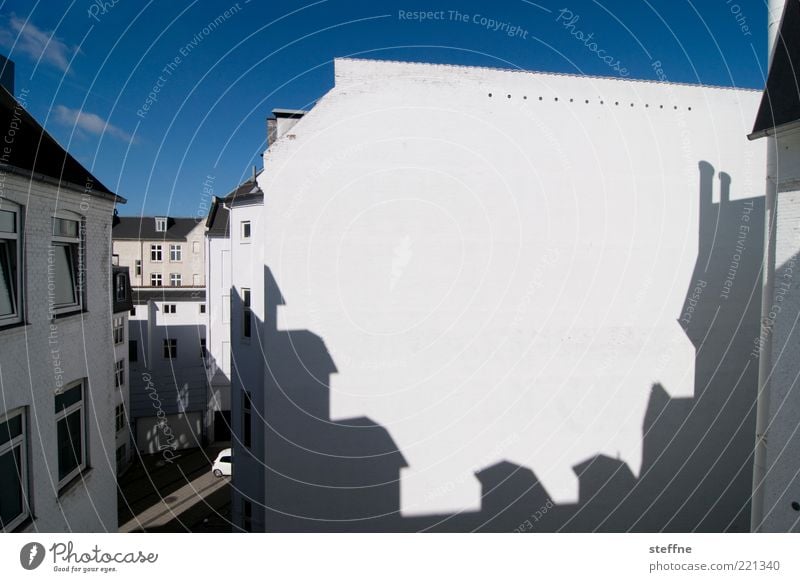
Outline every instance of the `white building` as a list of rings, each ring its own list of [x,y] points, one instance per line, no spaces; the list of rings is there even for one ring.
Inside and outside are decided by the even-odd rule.
[[[210,394],[209,409],[213,413],[214,441],[229,441],[231,436],[231,401],[230,397],[231,377],[230,318],[231,292],[231,237],[229,217],[229,209],[232,204],[242,204],[248,200],[261,202],[263,195],[255,182],[255,172],[253,179],[244,182],[223,198],[214,198],[206,223],[206,288],[208,319],[207,348],[208,352],[207,367]],[[236,240],[246,241],[244,227],[240,225],[240,231],[232,234]]]
[[[760,397],[758,407],[757,443],[755,459],[752,527],[754,531],[779,532],[800,531],[800,468],[798,422],[800,415],[800,389],[797,382],[800,372],[798,357],[797,317],[800,312],[800,286],[798,282],[800,251],[800,93],[796,82],[800,65],[800,0],[771,0],[770,5],[770,46],[771,64],[766,87],[750,139],[766,137],[768,152],[766,197],[768,236],[764,262],[765,270],[761,334],[756,347],[761,349]]]
[[[235,456],[233,517],[241,529],[274,530],[748,530],[758,356],[750,354],[758,332],[763,204],[764,146],[744,139],[760,98],[756,91],[471,67],[337,59],[334,88],[269,147],[258,182],[264,197],[230,204],[232,399]]]
[[[129,345],[128,341],[129,329],[128,321],[130,312],[133,308],[129,271],[127,267],[114,266],[112,270],[112,338],[114,349],[114,384],[116,391],[116,396],[114,404],[114,419],[116,435],[115,444],[115,451],[117,474],[121,473],[127,468],[132,456],[132,437],[128,420],[128,413],[130,400],[129,387]]]
[[[27,92],[23,91],[15,98],[4,88],[0,90],[0,132],[4,141],[0,159],[0,380],[0,528],[4,531],[77,532],[117,531],[117,504],[114,411],[116,401],[112,333],[111,229],[114,206],[122,201],[81,166],[24,110]]]
[[[209,427],[211,420],[208,410],[209,391],[206,375],[206,331],[207,323],[205,289],[140,288],[133,289],[134,310],[130,318],[129,330],[130,374],[130,397],[129,414],[138,449],[143,453],[150,454],[160,453],[171,460],[177,450],[205,446],[210,438]]]
[[[203,221],[192,218],[179,218],[163,216],[144,217],[119,217],[114,226],[113,233],[113,251],[115,264],[129,267],[132,277],[132,284],[136,287],[160,287],[164,286],[201,288],[205,286],[204,229]]]

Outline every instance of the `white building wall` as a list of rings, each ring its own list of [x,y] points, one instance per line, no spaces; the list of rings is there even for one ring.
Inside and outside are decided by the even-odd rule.
[[[130,317],[130,339],[136,341],[139,352],[138,361],[131,364],[130,389],[131,400],[129,410],[134,422],[134,432],[140,452],[151,454],[167,450],[201,447],[206,436],[206,419],[208,389],[205,366],[201,357],[201,339],[206,337],[207,315],[200,313],[200,306],[205,300],[170,299],[167,293],[164,299],[136,305],[136,313]],[[177,339],[177,359],[164,358],[163,343],[165,338]],[[175,304],[177,313],[164,313],[164,304]]]
[[[257,265],[268,267],[285,302],[270,320],[274,298],[254,296],[254,309],[266,328],[263,355],[238,344],[232,327],[234,361],[250,375],[263,365],[266,397],[286,398],[300,421],[283,425],[268,401],[265,422],[298,449],[324,448],[325,437],[310,442],[303,418],[339,426],[351,423],[385,428],[402,456],[396,506],[403,519],[486,509],[485,469],[503,461],[532,470],[550,503],[565,508],[584,501],[578,465],[603,454],[657,492],[678,481],[662,498],[685,512],[677,520],[651,510],[646,521],[634,521],[651,499],[629,512],[631,527],[690,527],[709,517],[699,529],[725,528],[747,498],[748,475],[704,514],[685,510],[692,492],[737,475],[713,476],[722,454],[707,431],[725,435],[740,467],[752,449],[752,411],[757,363],[747,359],[758,330],[758,268],[762,239],[757,227],[763,189],[764,147],[744,139],[760,95],[750,91],[434,65],[336,60],[336,87],[265,154],[265,170],[258,178],[266,200],[253,235],[259,249],[233,249],[233,286],[256,285]],[[284,498],[267,484],[266,497],[279,527],[349,528],[347,503],[314,505],[314,489]],[[286,469],[289,480],[332,485],[324,471],[305,470],[298,458],[272,458],[267,444],[267,478]],[[680,463],[699,439],[698,482],[685,484]],[[679,439],[681,450],[659,455],[654,443],[667,449],[685,424],[680,419],[703,429]],[[676,473],[641,471],[664,458],[677,459]],[[728,350],[696,351],[709,334]],[[318,379],[291,385],[299,368]],[[740,233],[752,226],[745,250],[735,248]],[[250,209],[232,212],[232,233],[238,220],[253,215]],[[510,515],[496,528],[513,529],[521,516]],[[285,514],[299,516],[302,525],[285,525]],[[666,414],[654,408],[663,397]]]
[[[117,505],[114,416],[115,392],[113,380],[114,354],[111,332],[110,282],[112,202],[5,173],[2,196],[24,206],[24,297],[26,305],[26,325],[0,331],[0,370],[3,398],[0,413],[25,406],[28,414],[28,467],[34,520],[26,531],[53,532],[84,532],[117,531]],[[86,218],[86,258],[87,312],[50,321],[48,311],[47,247],[52,237],[52,217],[56,208],[80,214]],[[82,378],[88,379],[85,401],[89,468],[78,481],[60,493],[55,489],[58,479],[54,401],[56,390]]]
[[[800,449],[800,432],[797,420],[800,415],[800,388],[797,383],[800,372],[796,348],[800,341],[800,331],[797,324],[797,315],[800,311],[800,130],[796,129],[777,135],[777,167],[778,187],[775,232],[774,294],[762,337],[764,341],[771,341],[769,376],[769,418],[766,438],[767,448],[762,531],[773,532],[800,531],[800,460],[796,452]]]
[[[209,406],[211,411],[230,411],[230,380],[231,376],[230,355],[230,322],[229,318],[231,285],[231,238],[219,237],[208,237],[206,241],[207,248],[206,289],[208,317],[208,340],[210,393]]]
[[[123,405],[126,413],[126,419],[129,418],[130,400],[129,384],[131,376],[128,342],[130,333],[129,326],[129,312],[125,311],[118,313],[114,313],[113,318],[123,318],[124,339],[121,344],[114,344],[114,362],[123,361],[124,375],[122,385],[116,389],[116,395],[114,413],[117,405]],[[116,431],[115,444],[115,450],[125,445],[125,454],[118,467],[118,472],[125,469],[122,468],[128,464],[132,456],[131,444],[132,442],[129,423],[127,419],[120,431]],[[116,430],[116,419],[114,425]],[[112,324],[112,334],[113,332],[113,322]]]

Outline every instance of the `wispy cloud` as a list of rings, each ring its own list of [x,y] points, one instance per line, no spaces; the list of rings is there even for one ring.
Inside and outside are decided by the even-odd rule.
[[[80,131],[94,135],[110,135],[124,141],[130,141],[134,138],[129,134],[96,114],[80,110],[72,109],[62,105],[57,105],[54,109],[54,118],[57,123],[68,126],[73,126]]]
[[[32,23],[12,15],[4,28],[0,30],[0,45],[11,50],[12,59],[18,53],[26,54],[37,61],[41,60],[54,66],[65,73],[69,67],[69,60],[76,49],[70,47],[55,36],[53,32],[47,32],[40,29]]]

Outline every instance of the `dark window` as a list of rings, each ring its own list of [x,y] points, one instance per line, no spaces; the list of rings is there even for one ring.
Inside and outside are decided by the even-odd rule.
[[[246,448],[250,448],[252,444],[252,431],[251,412],[252,410],[251,393],[244,390],[243,395],[243,444]]]
[[[28,515],[28,488],[26,463],[27,455],[26,449],[27,445],[24,409],[19,409],[5,416],[0,422],[0,531],[10,531],[26,519]]]
[[[177,358],[177,339],[175,338],[163,339],[163,357],[168,359],[172,359]]]
[[[248,500],[243,500],[242,509],[242,527],[244,531],[249,532],[253,532],[252,525],[252,502]]]
[[[85,424],[83,398],[83,383],[64,391],[56,396],[55,403],[57,430],[57,449],[59,486],[64,485],[79,473],[86,466],[85,449]]]
[[[243,307],[242,316],[242,334],[244,338],[250,338],[251,336],[252,319],[251,302],[251,294],[250,289],[242,288],[242,303]]]
[[[138,344],[136,340],[129,340],[129,362],[138,362]]]

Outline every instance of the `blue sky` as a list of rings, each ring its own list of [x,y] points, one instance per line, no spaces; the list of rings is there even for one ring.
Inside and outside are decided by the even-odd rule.
[[[34,116],[105,184],[130,201],[120,209],[121,215],[158,214],[193,216],[205,212],[204,181],[222,196],[251,173],[265,147],[265,120],[272,108],[308,108],[333,85],[333,58],[343,56],[435,62],[656,79],[654,65],[657,61],[670,81],[754,88],[763,88],[766,57],[766,5],[764,0],[580,0],[412,1],[407,2],[334,0],[299,2],[268,0],[136,0],[27,1],[2,2],[0,10],[0,50],[16,62],[16,90],[28,89],[27,106]],[[147,103],[148,95],[157,86],[157,100]]]

